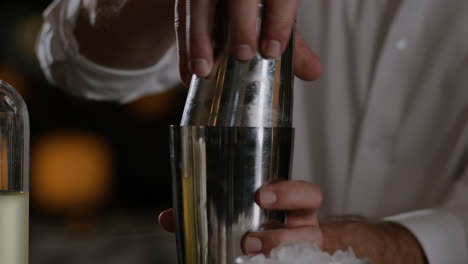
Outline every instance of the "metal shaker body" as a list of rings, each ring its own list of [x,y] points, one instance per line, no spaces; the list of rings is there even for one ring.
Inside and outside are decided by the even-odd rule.
[[[241,241],[246,232],[275,227],[284,222],[284,213],[263,210],[255,202],[255,192],[263,185],[280,180],[289,179],[292,156],[293,138],[294,131],[292,127],[292,95],[293,75],[292,68],[293,38],[281,57],[274,59],[265,59],[259,54],[247,62],[241,62],[225,53],[217,58],[216,69],[210,78],[193,77],[191,83],[182,119],[181,126],[171,126],[171,157],[173,181],[173,192],[176,223],[179,264],[234,264],[236,257],[244,254],[241,249]]]
[[[278,227],[284,220],[283,212],[262,210],[254,201],[254,193],[264,184],[287,178],[289,174],[293,132],[291,128],[200,127],[192,126],[172,127],[171,139],[173,143],[171,151],[171,158],[173,162],[174,190],[174,204],[176,218],[179,260],[179,264],[234,264],[236,257],[243,255],[241,248],[242,237],[249,231]]]

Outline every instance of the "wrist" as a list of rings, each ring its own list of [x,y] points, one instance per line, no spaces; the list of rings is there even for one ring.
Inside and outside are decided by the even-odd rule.
[[[427,263],[424,253],[419,243],[412,233],[402,226],[396,223],[390,222],[372,222],[361,217],[357,218],[344,217],[340,219],[331,219],[323,220],[320,224],[324,239],[322,249],[331,253],[337,250],[346,250],[350,247],[353,249],[357,257],[371,259],[373,263],[400,263],[423,264]]]

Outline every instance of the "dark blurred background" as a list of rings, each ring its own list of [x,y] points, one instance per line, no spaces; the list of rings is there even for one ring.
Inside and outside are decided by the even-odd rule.
[[[149,96],[127,105],[99,102],[92,102],[72,97],[54,88],[45,80],[36,60],[34,49],[37,36],[42,23],[42,12],[51,0],[18,0],[14,1],[1,1],[0,34],[0,79],[10,83],[24,98],[28,106],[31,123],[31,228],[30,264],[47,263],[173,263],[175,242],[173,236],[161,230],[156,221],[158,213],[163,209],[171,206],[171,182],[168,149],[168,125],[178,123],[185,98],[184,89],[174,89],[163,94]]]

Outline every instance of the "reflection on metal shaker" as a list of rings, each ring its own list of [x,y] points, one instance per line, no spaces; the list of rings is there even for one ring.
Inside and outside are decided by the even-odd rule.
[[[281,58],[267,59],[258,54],[248,62],[240,62],[226,54],[212,77],[205,79],[193,76],[181,123],[181,125],[170,127],[171,139],[171,161],[172,165],[174,205],[176,218],[179,264],[233,264],[238,256],[243,255],[241,241],[246,232],[275,227],[284,222],[284,213],[262,210],[255,202],[254,194],[261,186],[275,181],[289,179],[294,132],[291,125],[292,117],[292,88],[293,82],[292,63],[293,39]]]

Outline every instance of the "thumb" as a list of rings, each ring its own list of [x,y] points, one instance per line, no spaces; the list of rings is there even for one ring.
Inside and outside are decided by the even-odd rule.
[[[173,209],[171,208],[160,213],[158,220],[159,224],[167,231],[171,233],[175,233],[174,214]]]
[[[309,81],[318,79],[320,76],[322,71],[322,67],[320,61],[318,57],[309,47],[300,33],[296,31],[296,36],[294,57],[293,66],[295,75],[303,80]]]

